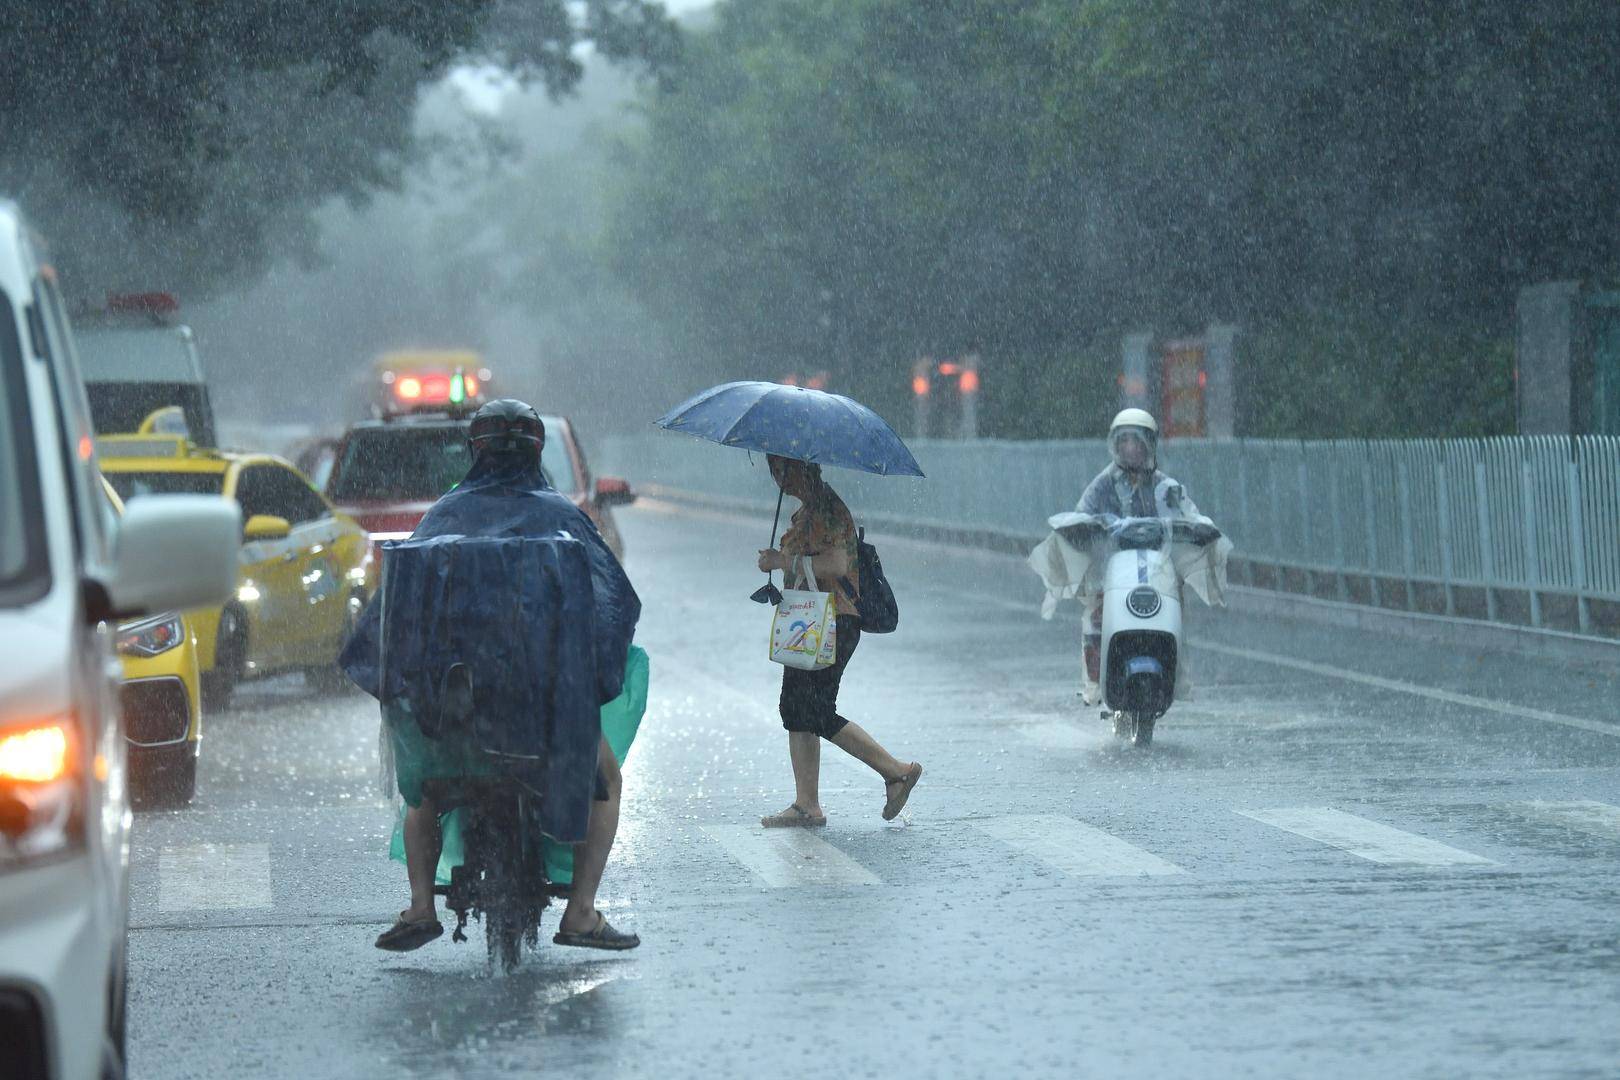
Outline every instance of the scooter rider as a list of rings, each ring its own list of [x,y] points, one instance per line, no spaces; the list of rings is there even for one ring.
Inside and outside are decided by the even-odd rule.
[[[1077,509],[1082,514],[1162,518],[1199,517],[1198,510],[1179,483],[1157,468],[1158,425],[1152,415],[1141,408],[1127,408],[1114,416],[1108,436],[1111,462],[1085,489]],[[1100,595],[1088,606],[1084,617],[1083,644],[1086,684],[1082,694],[1087,705],[1097,704],[1100,699],[1101,627],[1102,601]]]
[[[413,538],[444,536],[549,536],[564,532],[586,546],[596,607],[594,625],[598,689],[604,703],[619,692],[640,606],[629,580],[587,516],[545,481],[540,465],[546,432],[534,408],[510,398],[484,404],[473,417],[467,437],[474,461],[463,483],[439,499],[423,518]],[[476,747],[462,739],[426,737],[409,711],[384,703],[384,727],[399,792],[407,804],[402,834],[412,903],[376,942],[379,948],[401,952],[419,947],[443,933],[435,908],[434,883],[442,842],[439,813],[423,787],[428,778],[470,775],[482,759]],[[555,944],[621,951],[640,944],[636,935],[614,929],[596,908],[596,893],[615,837],[621,789],[619,764],[606,738],[598,730],[569,742],[582,751],[578,769],[596,768],[595,795],[575,855],[570,892]],[[373,601],[344,652],[342,665],[362,688],[381,698],[377,607]]]

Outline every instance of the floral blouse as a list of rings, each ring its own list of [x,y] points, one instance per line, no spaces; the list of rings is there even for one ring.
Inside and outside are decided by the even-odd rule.
[[[795,512],[781,541],[780,550],[791,562],[795,557],[820,555],[841,548],[847,553],[849,571],[835,583],[817,580],[818,587],[824,591],[834,591],[838,615],[858,615],[856,600],[859,594],[858,531],[850,511],[830,487],[825,487],[823,497],[807,503]],[[807,588],[809,583],[804,576],[795,577],[790,569],[785,575],[788,588]]]

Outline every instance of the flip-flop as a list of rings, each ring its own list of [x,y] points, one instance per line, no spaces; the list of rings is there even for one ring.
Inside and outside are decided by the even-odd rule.
[[[920,763],[913,762],[906,772],[894,780],[886,782],[886,788],[893,788],[898,785],[898,790],[888,796],[882,814],[883,820],[893,820],[904,807],[912,790],[924,772]]]
[[[809,827],[824,827],[828,821],[824,815],[816,816],[810,814],[795,803],[783,812],[761,817],[761,825],[766,828]]]
[[[598,912],[598,923],[594,929],[586,933],[558,931],[552,939],[555,945],[588,948],[610,951],[622,951],[636,948],[641,943],[638,934],[619,932],[609,924],[604,915]]]
[[[387,951],[402,952],[411,951],[419,948],[443,934],[443,924],[435,919],[408,921],[400,917],[393,926],[379,935],[375,942],[376,947]]]

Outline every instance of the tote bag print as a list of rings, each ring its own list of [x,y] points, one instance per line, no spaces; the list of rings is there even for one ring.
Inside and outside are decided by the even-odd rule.
[[[833,594],[817,591],[815,579],[811,574],[808,590],[785,590],[773,617],[770,653],[771,661],[802,670],[813,670],[833,666],[836,658],[836,606]]]

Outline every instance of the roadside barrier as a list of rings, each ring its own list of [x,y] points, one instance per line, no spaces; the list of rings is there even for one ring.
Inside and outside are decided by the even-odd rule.
[[[1160,467],[1182,482],[1199,508],[1228,532],[1237,548],[1231,572],[1238,584],[1391,610],[1465,618],[1620,639],[1620,437],[1589,436],[1387,441],[1178,440],[1161,446]],[[926,480],[836,472],[836,485],[857,516],[892,527],[968,539],[1011,550],[1026,549],[1043,537],[1048,515],[1074,506],[1085,485],[1108,460],[1103,440],[1022,442],[921,440],[909,444],[928,475]],[[603,462],[641,487],[749,505],[773,505],[775,495],[762,456],[730,451],[673,434],[655,433],[606,439]]]

